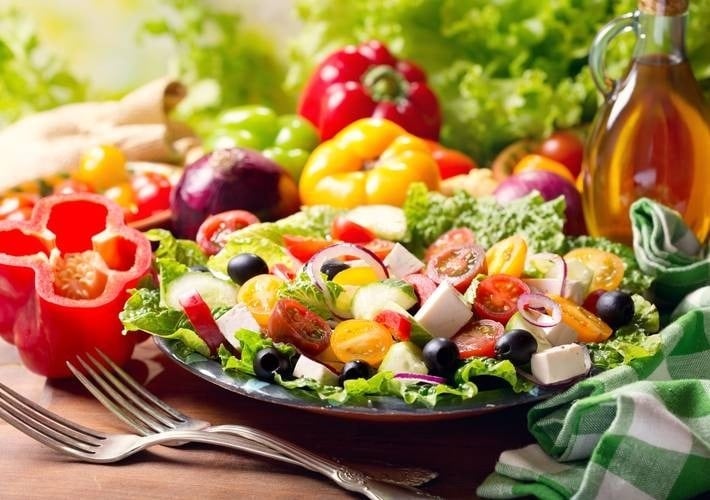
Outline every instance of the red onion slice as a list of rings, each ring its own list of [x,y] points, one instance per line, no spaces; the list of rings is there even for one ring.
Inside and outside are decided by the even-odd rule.
[[[559,305],[552,299],[544,295],[536,293],[521,294],[517,301],[517,306],[518,310],[524,319],[535,326],[542,327],[551,327],[557,325],[561,320],[562,314]]]
[[[567,277],[567,266],[563,257],[557,254],[551,253],[538,253],[528,257],[527,263],[526,267],[533,267],[543,272],[543,279],[556,280],[548,285],[552,289],[548,291],[557,295],[563,295],[565,286],[565,281]]]
[[[446,378],[434,375],[411,373],[396,373],[394,378],[406,380],[416,382],[422,382],[432,384],[446,384],[447,382]]]
[[[347,243],[336,243],[321,250],[310,258],[306,265],[306,271],[311,279],[316,285],[323,292],[327,305],[333,314],[342,319],[353,317],[350,311],[346,311],[338,308],[335,302],[335,298],[331,294],[326,282],[320,270],[325,262],[334,259],[338,259],[346,257],[354,257],[361,260],[374,270],[378,279],[383,280],[389,277],[388,271],[380,259],[372,252],[360,246]]]

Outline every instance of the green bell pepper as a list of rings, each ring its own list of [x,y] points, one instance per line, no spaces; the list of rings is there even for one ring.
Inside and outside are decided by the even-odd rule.
[[[229,147],[241,147],[253,149],[258,151],[281,166],[293,176],[294,180],[298,181],[302,169],[311,152],[319,144],[319,137],[316,129],[309,121],[295,114],[278,115],[275,111],[265,106],[249,105],[229,109],[220,114],[212,132],[205,142],[206,147],[211,150]]]

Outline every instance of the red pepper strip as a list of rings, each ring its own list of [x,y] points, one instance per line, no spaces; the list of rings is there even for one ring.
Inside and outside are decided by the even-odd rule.
[[[442,118],[437,97],[427,85],[425,73],[412,62],[397,59],[389,51],[385,45],[378,41],[369,41],[356,46],[347,46],[329,55],[317,68],[304,89],[299,104],[298,113],[313,123],[319,131],[322,140],[328,140],[344,127],[361,118],[371,117],[388,119],[400,125],[411,134],[427,139],[438,140]]]
[[[199,336],[207,345],[212,355],[216,354],[220,345],[224,342],[224,338],[215,320],[209,307],[197,290],[192,290],[177,298],[185,314]]]
[[[119,314],[128,296],[127,290],[135,287],[140,279],[149,272],[151,261],[150,241],[140,232],[125,225],[122,208],[98,194],[78,193],[67,195],[55,195],[39,199],[29,221],[0,221],[0,336],[17,347],[22,360],[31,371],[49,377],[62,377],[72,375],[64,363],[98,347],[120,365],[130,358],[135,344],[142,337],[135,335],[123,335]]]
[[[402,314],[398,312],[390,310],[382,310],[374,317],[374,321],[384,325],[390,330],[394,339],[398,341],[410,341],[412,325],[410,320]]]

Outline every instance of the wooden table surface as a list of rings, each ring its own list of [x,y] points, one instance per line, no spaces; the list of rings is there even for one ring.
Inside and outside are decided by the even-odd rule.
[[[475,489],[492,470],[502,450],[523,446],[534,441],[526,429],[525,417],[529,405],[456,420],[428,422],[367,422],[336,418],[278,406],[236,395],[190,374],[164,357],[150,340],[138,346],[126,369],[160,397],[187,414],[216,424],[237,423],[255,426],[320,453],[354,462],[430,468],[438,472],[439,476],[421,489],[446,498],[475,498]],[[0,420],[0,498],[103,498],[355,498],[317,474],[286,464],[202,445],[189,445],[181,448],[155,447],[118,464],[99,465],[76,462],[38,443]],[[14,348],[0,340],[0,381],[33,400],[71,420],[103,431],[126,432],[126,428],[73,379],[49,381],[26,370],[21,364]]]

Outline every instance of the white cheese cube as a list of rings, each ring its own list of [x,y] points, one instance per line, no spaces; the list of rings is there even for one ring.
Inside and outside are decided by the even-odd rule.
[[[588,284],[582,281],[578,280],[573,280],[569,279],[565,281],[563,293],[564,297],[569,299],[577,304],[582,304],[587,294]]]
[[[399,243],[396,243],[392,249],[384,259],[383,262],[389,269],[391,273],[398,278],[402,278],[410,274],[415,273],[424,268],[424,263],[403,246]]]
[[[243,329],[260,332],[260,326],[245,305],[241,304],[237,304],[230,309],[221,316],[216,319],[217,326],[224,337],[232,346],[239,350],[241,345],[235,336],[236,331]]]
[[[557,325],[550,327],[543,327],[542,330],[547,341],[553,346],[558,346],[566,344],[570,344],[576,342],[578,337],[577,332],[572,328],[563,322],[561,320]]]
[[[415,320],[434,337],[450,338],[454,335],[472,318],[473,314],[469,305],[455,288],[447,282],[442,282],[416,313]]]
[[[308,378],[313,379],[323,385],[332,385],[334,386],[338,384],[338,375],[333,372],[326,366],[318,362],[303,355],[300,355],[294,368],[293,376],[297,378]]]
[[[551,384],[564,381],[573,377],[581,375],[587,372],[592,364],[587,350],[578,344],[566,344],[553,347],[544,351],[533,354],[531,360],[531,365],[532,373],[542,384]]]

